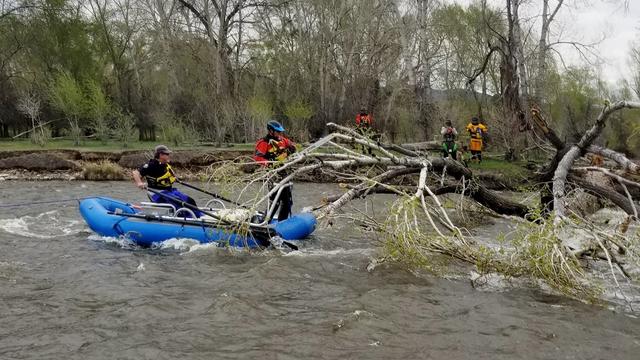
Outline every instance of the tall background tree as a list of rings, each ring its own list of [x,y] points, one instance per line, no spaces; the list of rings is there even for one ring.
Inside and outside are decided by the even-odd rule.
[[[561,135],[571,139],[571,129],[583,124],[603,96],[619,97],[624,90],[606,85],[586,62],[584,67],[564,68],[561,56],[567,45],[589,54],[590,48],[561,33],[561,16],[567,7],[567,0],[545,0],[540,3],[518,0],[491,1],[477,0],[466,6],[443,0],[112,0],[4,0],[0,7],[0,137],[12,137],[33,127],[33,118],[17,108],[22,98],[40,103],[38,118],[54,136],[113,137],[119,120],[133,120],[140,140],[165,140],[175,142],[251,142],[263,132],[263,123],[270,118],[280,119],[302,141],[322,136],[327,122],[351,124],[356,111],[365,106],[373,115],[376,128],[390,140],[401,143],[437,139],[439,126],[448,118],[460,129],[473,115],[484,119],[492,130],[494,151],[512,150],[525,157],[524,140],[534,143],[528,109],[535,103],[554,115]],[[86,108],[72,116],[61,107],[53,90],[62,77],[75,84]],[[630,78],[628,90],[637,95],[640,81]],[[623,121],[618,132],[633,132],[635,128]],[[631,63],[638,64],[637,49],[630,52]]]

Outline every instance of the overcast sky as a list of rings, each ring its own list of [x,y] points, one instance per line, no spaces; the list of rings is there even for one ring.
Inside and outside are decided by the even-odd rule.
[[[629,0],[626,9],[623,0],[566,0],[560,11],[553,30],[555,34],[562,30],[563,41],[579,41],[585,43],[592,43],[605,38],[596,47],[603,61],[599,66],[603,78],[612,83],[616,83],[623,78],[630,79],[629,48],[633,41],[640,41],[640,0]],[[574,64],[582,61],[574,49],[567,45],[555,48],[562,53],[565,60]],[[540,13],[542,0],[531,0],[523,9],[521,16],[533,16]],[[488,0],[489,3],[501,8],[505,6],[505,0]],[[468,5],[473,0],[447,0]],[[557,5],[557,0],[550,0],[551,6]],[[539,23],[535,29],[539,32]]]

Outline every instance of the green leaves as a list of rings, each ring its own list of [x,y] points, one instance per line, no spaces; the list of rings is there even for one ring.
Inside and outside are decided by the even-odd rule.
[[[286,116],[288,116],[291,120],[298,121],[305,121],[311,118],[314,114],[314,110],[310,104],[300,99],[297,99],[287,105],[284,112]]]
[[[186,128],[180,118],[175,117],[174,115],[165,113],[166,114],[162,114],[162,118],[158,121],[158,125],[161,131],[163,141],[167,142],[175,146],[178,146],[185,142],[188,138],[187,134],[188,132]]]
[[[48,95],[51,106],[65,116],[69,125],[69,132],[76,145],[80,144],[81,137],[86,130],[92,130],[97,139],[104,143],[113,135],[125,144],[134,138],[136,121],[133,115],[123,113],[114,107],[98,82],[90,79],[81,84],[68,72],[60,72],[51,82],[48,88]],[[115,124],[110,120],[115,119]]]
[[[68,117],[80,118],[84,114],[85,104],[85,100],[83,92],[75,78],[67,72],[62,72],[56,76],[50,85],[49,90],[49,100],[52,106],[57,110],[63,113]]]
[[[257,120],[266,122],[272,115],[273,111],[271,102],[265,98],[257,96],[255,96],[249,99],[248,104],[249,112],[250,116]]]
[[[86,94],[84,111],[87,117],[89,118],[97,139],[105,145],[111,133],[108,118],[113,114],[113,108],[111,103],[104,93],[99,84],[96,81],[88,80],[85,85],[87,94]]]
[[[285,106],[284,114],[290,119],[290,125],[298,141],[300,141],[308,139],[308,122],[315,113],[313,107],[308,103],[299,99],[297,99]]]
[[[82,90],[75,79],[69,73],[63,72],[55,77],[49,88],[49,99],[52,106],[66,116],[69,126],[69,133],[73,140],[75,146],[79,146],[81,140],[82,130],[79,124],[79,119],[84,113],[84,108],[85,104],[84,97]]]

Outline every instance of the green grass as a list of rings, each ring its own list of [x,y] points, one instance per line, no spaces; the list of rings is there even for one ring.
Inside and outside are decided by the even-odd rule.
[[[475,173],[489,173],[502,174],[508,177],[526,177],[532,172],[526,168],[527,162],[525,161],[517,161],[509,162],[501,158],[503,154],[499,153],[488,153],[483,152],[483,159],[481,163],[473,162],[469,160],[468,162],[468,168],[472,170]],[[437,157],[441,156],[441,152],[430,152],[430,156]]]
[[[483,158],[482,163],[473,162],[469,162],[468,165],[471,170],[475,170],[491,172],[503,174],[506,176],[513,176],[517,175],[526,176],[530,171],[524,167],[527,163],[520,161],[509,162],[504,160],[492,158]]]
[[[154,147],[163,142],[142,142],[138,141],[129,143],[128,147],[123,147],[119,142],[111,142],[104,144],[97,140],[88,139],[83,141],[80,146],[74,146],[72,140],[68,139],[58,139],[49,141],[43,148],[25,139],[9,140],[11,139],[0,139],[0,151],[17,151],[40,150],[55,150],[66,149],[84,151],[96,151],[113,152],[135,150],[152,150]],[[249,150],[254,148],[254,143],[249,144],[229,144],[234,146],[218,148],[214,146],[206,145],[183,145],[178,147],[167,145],[174,150],[211,150],[215,149],[232,150]]]

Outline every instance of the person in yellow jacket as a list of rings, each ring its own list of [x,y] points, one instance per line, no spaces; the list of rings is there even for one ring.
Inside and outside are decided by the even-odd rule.
[[[471,122],[465,127],[470,136],[470,140],[469,149],[471,153],[471,160],[477,159],[478,163],[482,161],[482,152],[484,144],[483,141],[484,138],[488,132],[487,126],[479,122],[479,119],[476,117],[472,117]]]
[[[197,205],[194,199],[178,190],[173,187],[173,183],[178,180],[170,164],[170,156],[172,153],[166,145],[157,145],[154,150],[154,157],[137,169],[132,171],[132,176],[137,187],[141,189],[152,189],[166,196],[162,196],[155,192],[148,192],[148,195],[152,202],[157,203],[168,203],[174,205],[176,209],[183,207],[180,202],[185,202],[196,207]],[[203,214],[200,211],[194,210],[195,215],[200,218]],[[146,184],[142,181],[146,179]]]

